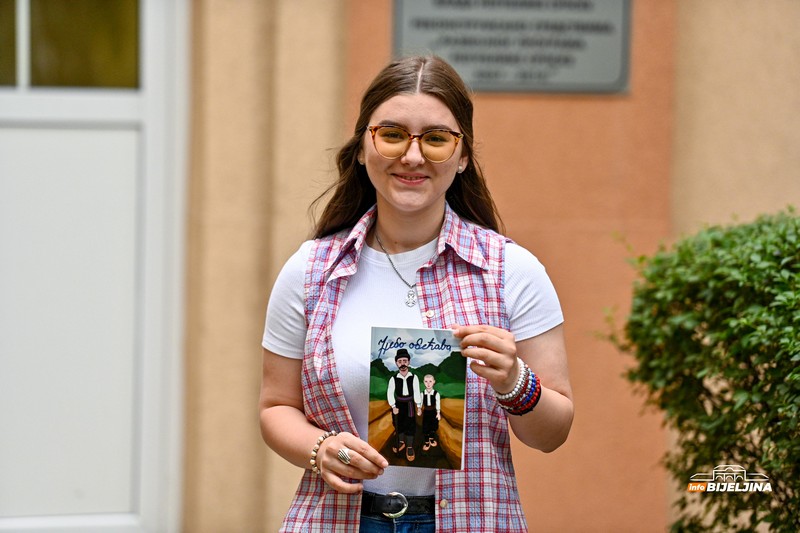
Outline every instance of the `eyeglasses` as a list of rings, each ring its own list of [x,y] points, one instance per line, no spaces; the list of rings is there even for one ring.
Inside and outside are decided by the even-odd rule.
[[[464,137],[462,133],[444,129],[434,129],[418,134],[412,134],[400,126],[387,126],[377,125],[367,127],[371,134],[374,146],[379,155],[388,159],[397,159],[405,154],[414,139],[418,139],[420,150],[424,158],[432,163],[441,163],[446,161],[454,154],[459,141]]]

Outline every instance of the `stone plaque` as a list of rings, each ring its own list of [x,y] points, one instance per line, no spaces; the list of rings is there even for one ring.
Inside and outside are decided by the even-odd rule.
[[[470,87],[476,91],[515,92],[519,91],[612,93],[626,91],[628,86],[630,0],[395,0],[395,55],[434,53],[452,64]]]

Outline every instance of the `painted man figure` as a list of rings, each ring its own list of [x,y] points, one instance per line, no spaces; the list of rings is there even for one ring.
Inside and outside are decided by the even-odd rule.
[[[392,409],[394,426],[397,438],[396,446],[392,450],[399,455],[405,448],[407,461],[414,461],[415,457],[413,442],[416,429],[416,416],[421,414],[421,407],[422,399],[419,378],[409,371],[410,355],[406,349],[401,348],[396,351],[395,359],[399,372],[388,381],[387,400]]]

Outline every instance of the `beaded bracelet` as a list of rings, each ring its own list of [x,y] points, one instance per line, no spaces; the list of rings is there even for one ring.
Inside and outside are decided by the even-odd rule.
[[[535,393],[536,384],[534,375],[527,369],[526,374],[527,374],[525,386],[523,390],[521,390],[518,396],[510,400],[500,402],[502,406],[515,409],[523,405],[527,404]]]
[[[521,365],[520,376],[518,380],[517,385],[510,393],[500,395],[496,393],[496,397],[501,408],[511,415],[523,415],[533,410],[538,403],[541,397],[541,384],[538,378],[525,363],[520,360]]]
[[[501,407],[511,414],[518,414],[532,399],[536,392],[536,384],[534,380],[530,379],[524,391],[515,399],[509,402],[502,402]]]
[[[312,472],[317,475],[321,475],[321,471],[318,466],[316,460],[317,454],[319,450],[321,444],[326,438],[331,437],[337,435],[337,431],[327,431],[320,436],[317,440],[313,448],[312,447],[310,462]]]
[[[538,403],[541,396],[541,388],[539,378],[532,373],[532,381],[533,383],[529,394],[520,400],[508,409],[507,412],[514,415],[520,415],[525,414],[533,410]]]
[[[518,357],[517,359],[519,367],[519,371],[517,380],[514,388],[510,392],[502,394],[495,393],[497,399],[501,401],[508,400],[517,396],[520,390],[524,383],[525,377],[525,369],[527,366],[524,361],[523,361]]]

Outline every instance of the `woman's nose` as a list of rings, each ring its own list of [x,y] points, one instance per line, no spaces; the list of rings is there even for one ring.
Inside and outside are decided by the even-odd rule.
[[[407,149],[402,158],[403,162],[410,165],[419,165],[424,164],[425,160],[421,150],[420,140],[417,138],[411,140]]]

